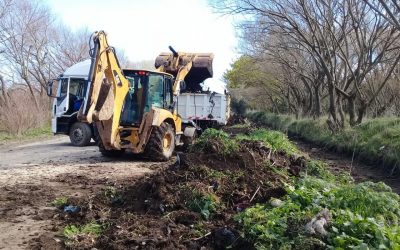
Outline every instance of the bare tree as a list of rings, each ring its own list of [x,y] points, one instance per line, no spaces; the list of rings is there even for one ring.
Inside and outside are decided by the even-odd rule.
[[[287,89],[285,96],[288,101],[288,106],[296,107],[296,112],[305,115],[319,116],[321,112],[321,98],[327,101],[328,124],[333,131],[344,127],[347,112],[351,126],[359,124],[365,116],[369,107],[373,105],[389,80],[400,59],[398,42],[399,38],[399,31],[383,15],[376,15],[375,10],[363,0],[272,0],[268,1],[258,0],[234,0],[218,2],[215,7],[220,11],[231,14],[242,14],[246,19],[238,27],[241,32],[243,44],[242,48],[244,53],[280,65],[282,73],[280,79],[283,89]],[[374,70],[379,70],[380,74],[379,81],[374,83],[374,88],[369,88],[367,82]]]

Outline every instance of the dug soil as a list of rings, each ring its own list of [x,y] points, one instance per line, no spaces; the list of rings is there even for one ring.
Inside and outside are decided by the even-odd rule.
[[[81,234],[66,238],[61,237],[60,247],[86,249],[220,249],[228,247],[235,249],[253,249],[252,245],[240,236],[240,228],[235,220],[235,216],[246,208],[257,203],[267,202],[271,197],[279,198],[286,194],[284,184],[291,182],[290,176],[297,176],[305,164],[305,159],[290,157],[281,152],[273,152],[260,141],[242,141],[239,151],[232,155],[220,153],[220,145],[218,141],[213,141],[202,151],[180,152],[172,163],[160,166],[155,172],[147,174],[131,183],[121,182],[105,186],[97,193],[68,199],[68,205],[79,209],[76,213],[65,212],[65,206],[57,209],[57,216],[52,217],[56,222],[58,234],[62,234],[62,229],[69,225],[82,226],[92,223],[100,224],[104,231],[98,236],[91,234]],[[55,241],[47,240],[45,233],[33,241],[31,247],[36,249],[51,248]]]

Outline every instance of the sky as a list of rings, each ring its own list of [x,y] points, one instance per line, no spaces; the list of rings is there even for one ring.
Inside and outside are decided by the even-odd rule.
[[[77,30],[87,27],[89,31],[104,30],[108,35],[109,44],[123,51],[130,61],[154,60],[159,53],[167,51],[170,44],[176,51],[214,53],[215,57],[213,63],[214,77],[206,81],[206,86],[214,91],[223,92],[222,74],[229,68],[231,63],[237,58],[237,41],[234,28],[234,20],[230,17],[215,13],[212,8],[208,6],[207,0],[74,0],[46,0],[53,11],[63,22],[73,30]]]

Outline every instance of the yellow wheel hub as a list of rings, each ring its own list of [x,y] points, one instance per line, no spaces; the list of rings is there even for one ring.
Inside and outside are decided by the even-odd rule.
[[[165,149],[169,149],[171,145],[172,141],[172,137],[171,134],[168,133],[164,135],[163,142],[163,148]]]

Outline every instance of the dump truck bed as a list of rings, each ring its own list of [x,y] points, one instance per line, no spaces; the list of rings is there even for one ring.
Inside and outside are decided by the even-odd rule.
[[[219,125],[226,125],[227,122],[230,115],[229,104],[230,106],[230,96],[226,94],[220,94],[213,92],[211,93],[181,93],[178,97],[178,114],[182,117],[183,122],[198,121],[211,122],[209,123],[215,122]]]

